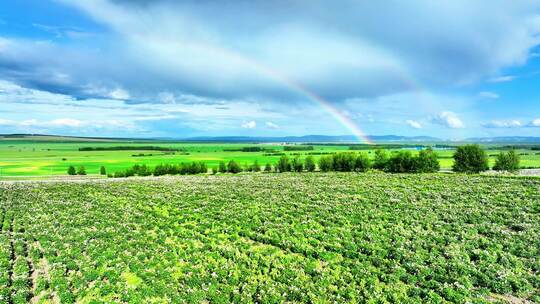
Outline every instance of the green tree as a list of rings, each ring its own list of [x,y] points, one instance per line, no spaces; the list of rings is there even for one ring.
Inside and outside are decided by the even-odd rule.
[[[365,172],[370,169],[371,165],[371,163],[369,157],[366,153],[359,153],[355,159],[354,166],[354,171],[363,172]]]
[[[261,168],[257,160],[255,160],[252,166],[252,170],[255,172],[260,172],[261,170]]]
[[[352,153],[337,153],[333,155],[333,170],[338,171],[348,172],[349,171],[353,171],[355,163],[355,155]]]
[[[389,157],[387,152],[383,149],[377,149],[375,152],[375,154],[373,166],[374,169],[382,170],[386,170],[386,167],[388,163]]]
[[[332,171],[334,167],[333,162],[334,158],[330,155],[324,155],[326,156],[322,156],[319,160],[319,167],[322,172],[327,172]]]
[[[83,167],[82,165],[78,167],[77,172],[78,175],[85,175],[87,174],[84,165]]]
[[[294,170],[296,172],[302,172],[304,168],[304,165],[302,161],[299,156],[295,156],[297,157],[294,157],[291,164],[292,170]]]
[[[233,160],[229,161],[229,162],[227,166],[229,174],[230,173],[236,174],[237,173],[242,172],[242,170],[239,164]]]
[[[466,145],[458,147],[456,151],[453,156],[454,160],[453,170],[456,172],[467,173],[477,173],[485,171],[489,169],[488,162],[488,158],[484,150],[477,144],[471,145]]]
[[[106,172],[106,168],[103,166],[101,166],[100,169],[100,175],[106,175],[107,173]]]
[[[315,160],[314,162],[313,156],[310,155],[306,157],[305,162],[305,167],[307,171],[311,172],[315,171],[316,167]]]
[[[493,170],[500,171],[506,171],[514,173],[520,170],[520,156],[516,153],[514,149],[513,149],[505,153],[505,152],[498,153]]]
[[[412,155],[410,151],[398,151],[400,152],[393,153],[387,162],[385,170],[386,172],[397,173],[409,173],[416,172],[416,159]]]
[[[219,172],[222,173],[226,173],[228,171],[225,162],[221,161],[219,164]]]
[[[77,174],[76,170],[74,166],[69,166],[67,172],[70,175],[75,175]]]
[[[197,173],[207,174],[208,172],[208,165],[204,162],[200,162],[199,161],[198,166],[199,171]]]
[[[284,155],[280,157],[280,158],[277,165],[277,170],[278,168],[279,172],[287,172],[291,171],[291,165],[289,161],[289,158],[285,155]]]
[[[428,149],[420,151],[418,156],[416,159],[416,172],[423,173],[437,173],[440,169],[440,165],[437,154],[434,152],[432,148],[428,148]]]
[[[121,171],[116,172],[114,174],[114,178],[121,178],[126,177],[126,176],[125,172]]]

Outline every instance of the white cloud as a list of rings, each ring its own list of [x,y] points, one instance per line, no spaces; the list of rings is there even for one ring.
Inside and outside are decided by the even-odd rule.
[[[75,119],[67,118],[62,118],[46,121],[41,121],[34,119],[29,119],[21,121],[17,125],[24,127],[37,127],[48,128],[55,127],[57,128],[62,127],[77,128],[82,126],[83,122],[79,120]]]
[[[510,75],[505,75],[507,76],[502,76],[494,77],[489,79],[489,82],[498,83],[505,82],[509,82],[517,78],[516,76]]]
[[[455,113],[448,111],[446,111],[441,113],[437,116],[432,119],[432,122],[445,126],[452,129],[460,129],[465,127],[465,126],[462,120]]]
[[[493,99],[497,99],[501,96],[496,93],[488,91],[483,91],[479,93],[479,96],[482,98]]]
[[[121,100],[126,100],[130,99],[130,95],[128,91],[120,88],[116,88],[118,89],[113,90],[109,93],[109,97],[114,99]]]
[[[252,129],[256,128],[256,122],[254,121],[248,121],[250,122],[246,122],[242,123],[241,127],[244,128],[248,129]]]
[[[172,104],[176,103],[176,100],[175,95],[169,92],[160,92],[158,95],[158,100],[163,103],[168,104]]]
[[[540,127],[540,118],[538,118],[534,120],[529,124],[529,126],[534,127]]]
[[[0,126],[9,126],[15,124],[15,122],[11,120],[4,119],[0,119]]]
[[[412,120],[406,120],[406,123],[411,127],[417,129],[421,129],[422,127],[422,126],[418,121]]]
[[[272,122],[266,122],[266,124],[265,124],[267,128],[272,129],[279,129],[279,126],[276,124]]]
[[[48,55],[36,56],[41,50],[27,51],[36,58],[31,67],[38,71],[61,67],[78,82],[99,83],[103,76],[102,67],[108,71],[107,77],[127,90],[137,100],[146,93],[154,96],[164,90],[177,90],[184,93],[231,99],[258,94],[267,99],[278,100],[295,95],[292,91],[300,85],[331,101],[357,97],[371,97],[410,92],[413,88],[402,79],[416,79],[424,86],[470,83],[497,74],[501,69],[526,63],[532,48],[539,44],[540,24],[538,20],[539,3],[535,1],[510,2],[499,0],[495,2],[458,0],[439,2],[435,5],[422,1],[397,2],[390,6],[376,1],[341,1],[339,5],[326,0],[294,1],[288,7],[273,1],[224,2],[211,0],[203,5],[195,1],[60,0],[79,9],[110,29],[113,38],[121,41],[121,46],[109,51],[112,58],[96,57],[91,66],[71,68],[65,63],[50,60],[59,57],[73,65],[74,60],[50,51]],[[17,63],[25,61],[14,49],[11,59]],[[249,23],[243,18],[222,18],[233,14],[251,16]],[[508,81],[510,76],[493,77],[493,81]],[[43,81],[43,75],[35,75],[35,82]],[[381,24],[395,24],[396,19],[401,26],[381,26]],[[17,49],[32,49],[24,45]],[[145,24],[141,19],[154,21]]]
[[[481,125],[487,128],[516,128],[521,127],[523,126],[522,122],[518,120],[514,120],[502,121],[495,120]]]
[[[50,125],[57,127],[79,127],[83,124],[80,120],[68,118],[62,118],[60,119],[56,119],[49,122]]]
[[[31,127],[40,125],[43,124],[39,122],[35,119],[28,119],[26,120],[22,121],[18,124],[21,126],[26,127]]]

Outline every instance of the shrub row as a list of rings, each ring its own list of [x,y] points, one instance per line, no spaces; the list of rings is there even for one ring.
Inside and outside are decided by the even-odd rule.
[[[180,149],[172,148],[156,146],[111,146],[109,147],[81,147],[77,150],[82,151],[126,151],[139,150],[160,151],[183,151]]]
[[[413,156],[410,151],[402,151],[389,154],[384,150],[375,150],[375,160],[371,161],[366,153],[352,154],[354,153],[339,153],[332,155],[320,157],[319,166],[322,171],[357,171],[364,172],[372,168],[383,171],[393,173],[430,173],[439,171],[440,167],[436,154],[430,148],[419,152],[418,156]]]
[[[314,147],[310,145],[306,146],[298,146],[295,145],[291,146],[284,146],[283,149],[285,151],[310,151],[314,150]]]
[[[470,173],[477,173],[489,170],[488,157],[484,149],[483,149],[478,145],[465,145],[457,148],[457,149],[453,157],[454,161],[453,169],[455,172]],[[496,156],[495,165],[493,166],[493,170],[500,171],[517,172],[520,168],[520,156],[513,149],[507,152],[501,152]]]
[[[392,173],[433,173],[441,170],[437,154],[429,147],[415,155],[408,151],[401,151],[389,153],[385,150],[381,149],[375,151],[373,160],[370,159],[367,153],[342,152],[324,155],[319,159],[318,166],[319,170],[325,172],[333,171],[348,172],[365,172],[371,169]],[[307,171],[311,172],[317,169],[313,156],[309,155],[303,160],[298,154],[292,158],[286,155],[282,155],[275,165],[268,163],[262,168],[257,161],[250,165],[241,166],[235,161],[231,159],[228,163],[220,162],[218,167],[212,168],[212,173],[221,173],[258,172],[262,169],[266,172],[288,172],[293,171],[298,172]],[[177,175],[208,173],[208,168],[205,162],[191,162],[193,163],[163,164],[156,166],[153,170],[145,165],[136,165],[124,171],[116,172],[107,176],[113,177]],[[465,145],[458,148],[453,156],[454,160],[453,171],[467,173],[478,173],[489,169],[487,154],[479,145]],[[493,170],[515,172],[520,169],[520,156],[513,150],[497,154]],[[77,168],[70,166],[67,174],[74,175],[87,175],[84,166]],[[100,175],[107,174],[104,166],[100,168]]]
[[[110,177],[120,178],[134,176],[148,176],[152,175],[156,176],[171,175],[190,175],[203,173],[207,173],[208,169],[206,163],[202,162],[194,162],[190,163],[170,164],[161,164],[156,166],[153,170],[145,164],[141,165],[137,164],[130,168],[124,171],[118,171],[113,174],[107,175]]]

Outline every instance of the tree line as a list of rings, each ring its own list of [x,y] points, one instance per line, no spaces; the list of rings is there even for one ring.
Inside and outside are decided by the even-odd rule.
[[[234,174],[242,172],[301,172],[305,171],[312,172],[318,170],[324,172],[334,171],[339,172],[365,172],[371,170],[377,170],[390,173],[434,173],[440,171],[440,166],[437,153],[429,147],[415,155],[409,151],[399,151],[391,153],[383,149],[376,150],[372,160],[366,152],[341,152],[333,154],[324,155],[316,162],[313,156],[309,155],[304,159],[297,155],[293,157],[282,155],[276,164],[267,163],[262,167],[256,159],[253,164],[246,164],[242,166],[234,160],[220,162],[216,167],[210,168],[210,173],[230,173]],[[208,173],[209,169],[205,162],[194,162],[190,163],[170,164],[161,164],[151,168],[144,164],[142,165],[137,164],[126,170],[108,174],[109,177],[120,177],[141,176],[184,175]],[[490,169],[486,152],[478,145],[459,146],[453,156],[454,160],[453,171],[464,173],[479,173]],[[520,167],[520,156],[513,150],[497,154],[493,170],[500,171],[517,172]],[[68,175],[86,175],[86,169],[82,165],[77,169],[71,165],[68,169]],[[107,175],[106,171],[105,167],[101,166],[100,175]]]
[[[182,151],[182,149],[164,147],[156,146],[106,146],[104,147],[81,147],[77,150],[82,151],[130,151],[134,150],[136,151],[140,150],[157,151],[165,151],[167,152]]]

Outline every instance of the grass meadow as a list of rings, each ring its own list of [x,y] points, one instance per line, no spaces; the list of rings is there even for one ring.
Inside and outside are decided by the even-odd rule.
[[[206,162],[209,168],[215,167],[222,161],[234,160],[242,165],[251,164],[256,160],[262,166],[268,163],[275,164],[282,153],[293,156],[298,155],[302,158],[311,153],[316,160],[322,155],[342,151],[349,151],[349,144],[337,145],[314,145],[314,149],[310,151],[283,151],[283,144],[218,143],[194,143],[143,141],[139,142],[113,141],[104,142],[84,141],[79,142],[55,140],[45,141],[11,140],[2,140],[0,144],[0,178],[17,177],[46,177],[52,175],[65,175],[69,166],[85,166],[88,174],[93,175],[98,174],[100,166],[105,166],[109,173],[124,170],[136,164],[145,164],[152,167],[164,163],[174,164],[183,162],[202,161]],[[79,151],[79,148],[94,147],[132,146],[137,147],[149,145],[170,148],[181,150],[173,153],[165,151],[128,150],[122,151]],[[540,167],[540,156],[539,151],[520,149],[521,159],[521,166],[525,168],[535,168]],[[442,169],[450,169],[453,163],[453,150],[437,150]],[[251,152],[234,151],[244,147],[259,147],[273,151]],[[496,148],[488,151],[492,165],[494,161],[494,156],[499,152]],[[373,157],[373,149],[366,148],[362,151]]]

